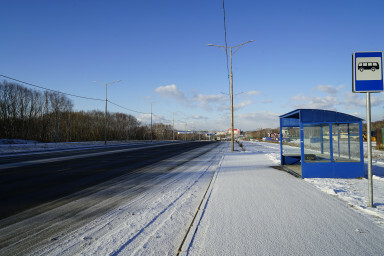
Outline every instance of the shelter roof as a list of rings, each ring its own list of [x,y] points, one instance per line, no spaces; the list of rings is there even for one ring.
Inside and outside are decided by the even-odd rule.
[[[325,122],[323,123],[336,122],[334,123],[343,122],[361,122],[363,119],[350,115],[334,111],[317,109],[297,109],[295,110],[280,116],[280,119],[298,119],[302,123],[318,123]]]

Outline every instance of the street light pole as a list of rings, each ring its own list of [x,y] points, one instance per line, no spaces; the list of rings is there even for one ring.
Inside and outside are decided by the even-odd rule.
[[[231,150],[233,153],[234,149],[234,103],[233,98],[234,100],[233,93],[233,79],[232,62],[232,48],[230,48],[230,53],[231,71],[231,106]]]
[[[152,143],[152,101],[151,103],[151,130],[150,137]]]
[[[174,135],[174,116],[175,112],[173,112],[173,120],[172,133],[172,140],[174,141],[175,140]]]
[[[108,144],[107,143],[107,118],[108,120],[107,115],[108,115],[107,108],[107,101],[108,103],[107,96],[107,88],[108,84],[106,82],[105,86],[106,90],[105,108],[105,117],[104,132],[105,141],[104,145]]]
[[[185,142],[187,139],[187,122],[185,119]]]
[[[218,45],[208,44],[208,46],[215,46],[220,48],[224,48],[226,52],[228,48],[229,50],[230,48],[230,57],[231,69],[230,73],[231,87],[231,150],[233,153],[234,149],[234,111],[233,92],[233,80],[232,61],[232,57],[239,49],[241,47],[248,43],[253,42],[255,41],[253,40],[251,40],[246,42],[232,47],[222,46]],[[235,50],[233,53],[233,49],[235,49]]]
[[[107,89],[108,85],[111,85],[118,82],[121,82],[121,80],[116,80],[118,81],[114,81],[109,83],[105,83],[106,88],[106,92],[105,107],[105,124],[104,131],[105,143],[104,143],[106,146],[107,142],[107,127],[108,125],[107,118],[108,120],[107,115],[108,115],[107,110],[107,104],[108,100],[107,95]],[[99,83],[103,85],[105,84],[98,82]],[[98,81],[93,81],[96,82]]]

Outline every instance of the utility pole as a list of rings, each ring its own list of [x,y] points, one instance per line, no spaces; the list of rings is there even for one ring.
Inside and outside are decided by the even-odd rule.
[[[150,137],[152,143],[152,101],[151,103],[151,130]]]
[[[174,113],[176,112],[173,112],[173,121],[172,134],[172,140],[174,141],[175,140],[174,135]]]
[[[121,82],[121,80],[116,80],[118,81],[114,81],[109,83],[105,83],[106,88],[106,92],[105,107],[105,121],[104,130],[105,144],[104,142],[105,146],[107,143],[107,129],[108,123],[107,118],[108,120],[107,115],[108,115],[107,110],[107,101],[108,103],[107,94],[107,89],[108,85],[111,85],[118,82]],[[103,85],[105,84],[98,82],[99,83]],[[96,82],[98,81],[93,81]]]
[[[187,122],[185,118],[185,142],[187,139]]]
[[[227,49],[230,49],[230,57],[231,69],[230,74],[231,96],[231,150],[233,153],[234,149],[234,112],[233,93],[233,80],[232,61],[232,57],[239,49],[241,47],[248,43],[253,42],[255,41],[253,40],[251,40],[246,42],[232,47],[209,44],[207,45],[210,46],[215,46],[221,48],[223,48],[227,53]],[[234,51],[232,50],[235,49]]]

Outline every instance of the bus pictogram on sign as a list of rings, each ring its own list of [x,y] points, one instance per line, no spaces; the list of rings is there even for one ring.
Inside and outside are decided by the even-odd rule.
[[[374,72],[378,69],[379,69],[380,66],[378,62],[360,62],[358,65],[358,70],[359,68],[360,72],[363,72],[365,70],[370,70]]]

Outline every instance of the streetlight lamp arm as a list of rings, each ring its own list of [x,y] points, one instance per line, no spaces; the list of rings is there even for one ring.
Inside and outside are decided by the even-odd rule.
[[[243,43],[235,46],[232,47],[234,48],[235,47],[239,47],[251,42],[254,42],[256,40],[250,40],[248,41]]]
[[[118,80],[108,83],[107,84],[107,85],[111,85],[115,83],[121,82],[123,80]]]
[[[235,54],[239,49],[240,48],[246,44],[252,42],[254,42],[254,40],[251,40],[246,42],[230,48],[235,48],[235,51],[232,53]]]

